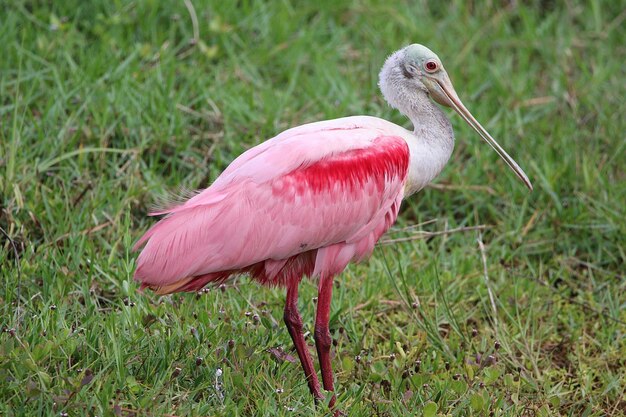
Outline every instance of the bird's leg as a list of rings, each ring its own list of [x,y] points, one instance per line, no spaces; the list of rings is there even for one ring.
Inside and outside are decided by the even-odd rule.
[[[330,308],[333,285],[333,275],[323,276],[320,277],[318,292],[318,301],[315,325],[314,336],[320,364],[324,389],[327,391],[334,391],[333,373],[332,369],[330,353],[331,343],[332,342],[329,330]],[[335,394],[329,402],[330,407],[333,407],[335,402]]]
[[[302,333],[302,322],[297,305],[299,280],[291,280],[288,285],[286,301],[283,318],[294,344],[308,383],[309,388],[316,401],[323,398],[320,388],[319,380],[314,368],[312,360]]]

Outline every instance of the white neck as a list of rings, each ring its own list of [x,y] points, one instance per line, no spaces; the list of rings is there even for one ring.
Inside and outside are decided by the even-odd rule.
[[[405,193],[407,195],[417,192],[433,180],[442,170],[449,158],[454,147],[454,136],[451,124],[444,113],[429,97],[426,87],[414,80],[408,81],[402,70],[401,63],[403,51],[398,51],[389,57],[382,68],[379,78],[380,89],[388,103],[410,119],[414,127],[412,138],[406,138],[410,151],[410,159],[409,176]]]

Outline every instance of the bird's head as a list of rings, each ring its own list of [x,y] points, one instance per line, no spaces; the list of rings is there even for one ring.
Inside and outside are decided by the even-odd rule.
[[[430,97],[439,104],[454,109],[498,154],[515,173],[520,180],[532,191],[532,184],[522,169],[518,165],[491,136],[473,116],[460,100],[441,61],[437,55],[425,46],[418,44],[412,44],[392,54],[386,61],[380,73],[379,80],[379,86],[386,100],[394,107],[406,114],[411,114],[413,108],[420,108],[426,95]]]

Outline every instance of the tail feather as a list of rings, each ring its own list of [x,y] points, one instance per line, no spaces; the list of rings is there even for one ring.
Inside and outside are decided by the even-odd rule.
[[[154,285],[143,283],[142,282],[141,289],[149,288],[158,295],[164,295],[179,292],[190,292],[199,291],[210,283],[215,282],[223,282],[231,275],[231,271],[226,271],[224,272],[213,273],[197,276],[187,277],[170,284],[164,285]]]
[[[164,295],[182,291],[182,289],[195,279],[197,277],[189,277],[182,279],[171,284],[161,286],[153,285],[142,283],[141,288],[142,290],[146,288],[150,289],[158,295]]]
[[[288,282],[295,279],[300,280],[303,276],[307,276],[311,277],[313,272],[317,250],[314,250],[302,253],[283,260],[267,260],[254,264],[242,269],[236,270],[221,271],[202,275],[186,277],[171,283],[164,285],[158,285],[142,282],[141,289],[147,288],[153,291],[158,295],[164,295],[179,292],[191,292],[198,291],[210,284],[215,284],[224,282],[234,275],[243,274],[247,274],[260,283],[275,286],[286,286]]]

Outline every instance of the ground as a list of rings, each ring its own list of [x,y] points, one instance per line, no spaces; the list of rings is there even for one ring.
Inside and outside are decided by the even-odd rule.
[[[130,246],[155,220],[145,216],[151,204],[170,193],[205,187],[241,152],[287,128],[310,121],[356,114],[376,115],[410,128],[408,121],[384,103],[376,87],[377,73],[387,54],[417,41],[438,52],[463,102],[525,169],[536,187],[530,194],[484,142],[450,111],[458,142],[450,163],[434,184],[405,203],[397,225],[367,263],[350,267],[337,280],[331,320],[339,405],[349,416],[452,415],[600,416],[626,414],[626,282],[624,276],[626,221],[624,38],[624,2],[533,1],[409,2],[319,0],[315,2],[277,1],[3,1],[0,19],[0,227],[12,239],[0,235],[0,415],[304,416],[324,413],[324,404],[315,409],[282,319],[284,291],[259,287],[245,277],[206,292],[158,298],[149,292],[140,293],[132,278],[135,256]],[[300,305],[307,331],[313,332],[315,283],[302,284]]]

